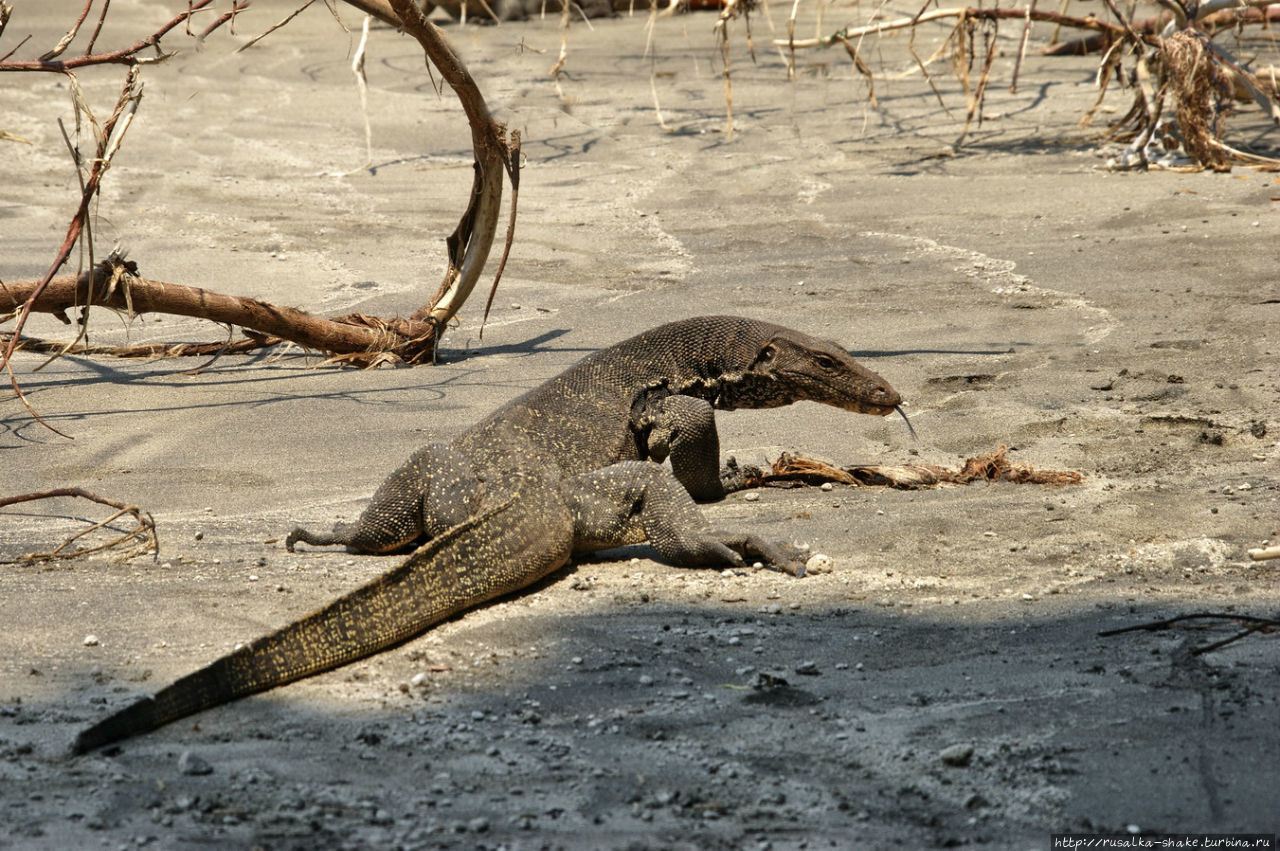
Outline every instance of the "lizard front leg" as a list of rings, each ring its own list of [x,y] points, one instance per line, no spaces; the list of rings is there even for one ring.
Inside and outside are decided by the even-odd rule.
[[[709,402],[695,397],[676,394],[661,398],[646,415],[650,426],[647,441],[648,456],[659,463],[670,456],[673,475],[697,502],[719,501],[728,493],[743,489],[750,478],[762,475],[757,467],[740,467],[732,460],[722,469],[719,463],[719,442],[713,407]]]
[[[747,557],[797,576],[803,576],[804,552],[785,543],[769,541],[748,533],[711,530],[704,516],[683,487],[658,466],[642,462],[624,462],[568,479],[561,487],[574,522],[574,552],[587,552],[648,541],[664,560],[678,566],[742,565]]]

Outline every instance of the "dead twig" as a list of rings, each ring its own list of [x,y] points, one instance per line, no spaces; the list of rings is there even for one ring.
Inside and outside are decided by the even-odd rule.
[[[748,16],[752,0],[724,0],[724,5],[713,28],[720,49],[723,69],[724,93],[726,105],[726,114],[725,137],[727,142],[732,140],[734,130],[733,111],[733,94],[731,68],[731,45],[728,33],[728,22],[738,17],[739,10]],[[750,48],[750,32],[748,24],[748,43]]]
[[[76,558],[122,545],[130,541],[141,541],[139,545],[121,556],[121,561],[149,552],[158,558],[159,542],[154,521],[150,513],[144,512],[136,506],[123,503],[97,495],[79,488],[57,488],[49,490],[10,497],[0,497],[0,508],[28,501],[61,497],[81,498],[116,509],[114,514],[69,537],[51,551],[25,554],[17,561],[30,562]],[[125,514],[132,516],[138,524],[135,528],[105,542],[67,551],[76,541],[93,532],[107,527]],[[2,563],[17,563],[11,560]]]
[[[7,371],[16,395],[34,418],[47,428],[65,437],[61,432],[41,420],[24,395],[12,369],[11,358],[24,326],[37,301],[50,283],[58,269],[66,263],[81,234],[88,226],[90,205],[130,123],[141,97],[138,67],[130,69],[113,113],[98,133],[97,149],[88,177],[84,179],[79,206],[69,226],[63,242],[47,272],[26,297],[19,309],[11,338],[0,356],[0,366]]]
[[[181,13],[148,37],[124,48],[99,54],[88,54],[65,60],[51,58],[19,62],[0,62],[0,72],[36,71],[62,73],[92,65],[115,64],[134,65],[154,63],[163,59],[168,55],[159,52],[160,39],[178,26],[188,21],[195,13],[208,7],[214,0],[189,0],[187,12]],[[154,48],[158,55],[154,57],[142,57],[138,55],[149,47]],[[237,9],[243,9],[246,3],[237,4]],[[231,20],[230,13],[223,18]]]

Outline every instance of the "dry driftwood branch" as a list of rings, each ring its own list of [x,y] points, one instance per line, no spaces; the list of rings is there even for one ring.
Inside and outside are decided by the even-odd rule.
[[[1206,13],[1207,3],[1200,7],[1201,16],[1196,19],[1196,28],[1209,35],[1236,26],[1280,21],[1280,6],[1267,0],[1258,7],[1235,8]],[[1084,55],[1105,50],[1113,41],[1109,32],[1100,32],[1053,45],[1042,52],[1047,56]],[[1166,18],[1150,17],[1131,23],[1132,29],[1142,35],[1155,35],[1164,29],[1168,22]]]
[[[453,316],[472,291],[482,272],[492,246],[501,209],[504,175],[510,176],[515,186],[519,164],[519,137],[508,141],[505,126],[493,119],[478,88],[466,67],[435,25],[429,22],[412,0],[391,0],[391,6],[402,22],[402,29],[417,39],[431,62],[455,91],[469,122],[476,159],[471,201],[457,228],[447,241],[449,265],[436,297],[410,317],[415,321],[430,321],[439,329]],[[516,209],[513,203],[508,234],[508,249],[513,235]]]
[[[149,552],[158,557],[159,543],[154,521],[150,513],[144,512],[136,506],[105,498],[79,488],[57,488],[49,490],[10,497],[0,497],[0,508],[23,502],[60,497],[72,497],[81,498],[116,509],[114,514],[69,537],[51,551],[25,554],[17,561],[26,562],[75,558],[125,544],[130,541],[140,541],[139,545],[121,556],[122,560]],[[76,541],[97,530],[105,528],[126,514],[132,516],[137,524],[135,528],[105,542],[72,550],[68,550]]]
[[[282,307],[254,299],[218,293],[196,287],[150,280],[137,275],[137,265],[113,253],[88,273],[56,276],[33,299],[28,291],[36,281],[0,285],[0,307],[29,301],[33,311],[51,314],[68,323],[67,312],[90,304],[133,314],[162,313],[203,318],[216,322],[251,329],[258,334],[252,348],[287,340],[314,349],[339,354],[369,354],[386,351],[411,364],[431,356],[433,324],[398,319],[382,320],[357,314],[326,320],[290,307]],[[209,350],[185,347],[181,354],[206,354]],[[210,344],[219,350],[224,344]]]
[[[51,313],[69,323],[65,311],[97,305],[131,313],[168,312],[244,327],[250,339],[228,344],[181,344],[164,349],[151,346],[109,349],[110,353],[128,356],[242,351],[286,340],[332,353],[331,360],[368,366],[388,362],[419,363],[433,359],[437,335],[473,290],[492,248],[501,209],[504,174],[512,180],[513,194],[505,250],[492,286],[496,289],[513,240],[519,172],[519,134],[513,133],[509,142],[504,126],[493,120],[478,88],[457,54],[411,0],[349,0],[351,5],[414,36],[458,96],[471,128],[476,157],[474,181],[467,208],[454,232],[447,240],[448,260],[445,277],[434,298],[407,319],[384,319],[360,315],[323,319],[295,309],[191,287],[151,281],[138,276],[136,266],[115,255],[93,266],[88,209],[129,121],[116,128],[121,106],[98,134],[99,148],[83,187],[81,203],[56,258],[43,279],[0,285],[0,311],[14,307],[17,319],[14,329],[4,336],[4,367],[21,342],[23,325],[32,310]],[[185,13],[130,48],[60,62],[47,58],[37,62],[0,64],[0,70],[63,71],[87,65],[121,63],[132,65],[130,79],[136,84],[137,65],[149,61],[136,55],[150,45],[158,49],[159,39],[212,1],[194,0]],[[55,276],[83,236],[90,247],[91,272]],[[236,0],[231,10],[205,29],[202,37],[247,7],[249,0]],[[56,51],[63,51],[80,27],[78,21]],[[135,108],[141,87],[125,85]],[[25,401],[10,368],[15,390]]]
[[[1075,28],[1108,32],[1118,36],[1124,33],[1122,27],[1110,24],[1093,17],[1078,17],[1037,9],[982,9],[971,7],[950,7],[923,12],[918,15],[894,19],[856,27],[845,27],[828,35],[805,39],[775,39],[774,44],[793,49],[828,47],[848,39],[912,28],[923,23],[954,18],[964,20],[1030,19],[1034,21],[1054,23]]]

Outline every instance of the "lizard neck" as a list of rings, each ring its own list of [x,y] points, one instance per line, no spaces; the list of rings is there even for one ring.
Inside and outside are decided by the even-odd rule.
[[[781,407],[796,401],[794,394],[788,393],[783,384],[774,377],[743,371],[723,372],[715,376],[700,376],[669,385],[670,392],[697,397],[708,401],[716,410],[755,409]]]

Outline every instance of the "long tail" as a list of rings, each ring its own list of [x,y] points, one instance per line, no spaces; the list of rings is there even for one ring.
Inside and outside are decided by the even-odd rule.
[[[78,755],[224,703],[333,669],[411,639],[449,616],[532,583],[563,564],[569,554],[571,534],[558,543],[543,526],[535,541],[527,517],[501,518],[511,506],[510,500],[447,530],[421,547],[396,568],[317,611],[255,641],[123,709],[78,734],[71,750]],[[474,531],[482,524],[488,524],[479,534]]]

